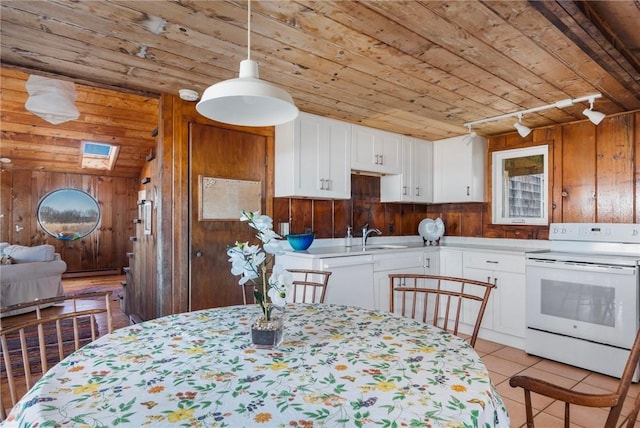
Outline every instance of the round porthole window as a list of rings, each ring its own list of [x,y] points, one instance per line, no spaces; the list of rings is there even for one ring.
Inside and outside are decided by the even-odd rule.
[[[45,195],[40,201],[37,208],[37,219],[39,224],[46,233],[58,239],[65,240],[74,240],[86,236],[95,230],[100,221],[100,208],[98,202],[90,194],[78,189],[65,188],[53,191]]]

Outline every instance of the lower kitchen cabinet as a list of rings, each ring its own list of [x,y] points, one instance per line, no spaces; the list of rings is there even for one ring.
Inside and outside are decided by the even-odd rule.
[[[525,252],[471,249],[463,247],[433,246],[435,247],[410,248],[393,252],[348,255],[333,257],[311,257],[307,254],[286,253],[278,256],[276,261],[287,268],[312,269],[332,272],[326,292],[325,302],[355,306],[388,312],[390,301],[388,275],[393,273],[430,274],[472,279],[494,283],[498,287],[492,290],[482,323],[479,337],[523,350],[526,327],[525,310]],[[466,333],[471,333],[478,308],[470,304],[463,306],[462,320],[465,325],[461,329]]]
[[[405,251],[397,253],[374,255],[373,271],[374,291],[374,306],[376,310],[389,311],[390,303],[390,291],[389,274],[439,274],[439,253],[434,249],[429,251]]]
[[[465,250],[463,254],[463,273],[466,278],[489,282],[496,284],[496,288],[492,290],[482,323],[479,337],[516,347],[523,348],[526,329],[525,306],[525,259],[524,254],[493,253]],[[475,312],[477,308],[465,307],[463,314],[463,319],[471,319],[470,310]]]
[[[462,249],[458,249],[442,247],[439,247],[439,275],[458,277],[463,277],[463,271],[462,266],[463,260],[463,253]]]
[[[290,269],[310,269],[333,272],[329,278],[325,298],[325,303],[329,303],[356,306],[368,309],[374,309],[374,300],[373,255],[367,255],[348,256],[340,257],[314,258],[296,256],[294,252],[277,256],[276,262]]]

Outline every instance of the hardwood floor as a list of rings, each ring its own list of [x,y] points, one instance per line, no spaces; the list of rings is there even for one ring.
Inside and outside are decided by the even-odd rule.
[[[104,276],[87,277],[73,278],[69,278],[63,279],[63,289],[66,294],[97,287],[113,289],[115,297],[111,300],[111,306],[114,330],[130,325],[129,318],[121,309],[120,298],[124,293],[122,284],[125,280],[125,275],[108,275]]]

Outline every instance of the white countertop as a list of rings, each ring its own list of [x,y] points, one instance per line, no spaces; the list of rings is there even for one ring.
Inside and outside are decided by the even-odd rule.
[[[305,258],[323,258],[382,254],[421,250],[428,251],[438,251],[443,248],[477,250],[495,252],[524,253],[531,251],[544,250],[549,248],[549,241],[543,240],[526,240],[491,238],[443,237],[439,246],[424,246],[421,236],[370,237],[367,243],[367,248],[363,251],[360,238],[353,237],[354,246],[344,247],[344,239],[318,239],[314,241],[309,249],[305,251],[293,251],[286,241],[283,242],[282,248],[288,255]]]

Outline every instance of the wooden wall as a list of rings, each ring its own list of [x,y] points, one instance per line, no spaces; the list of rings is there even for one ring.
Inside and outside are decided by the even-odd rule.
[[[491,155],[493,151],[546,144],[550,145],[550,191],[549,218],[554,222],[595,222],[632,223],[640,221],[640,111],[607,117],[597,127],[587,120],[559,126],[535,129],[527,138],[521,138],[516,132],[488,138],[485,194],[487,201],[491,201]],[[385,236],[416,235],[420,219],[441,217],[445,224],[447,236],[528,239],[548,239],[548,226],[491,225],[491,203],[431,204],[416,204],[380,203],[379,177],[352,175],[352,200],[319,200],[292,198],[274,198],[274,223],[289,222],[291,233],[315,232],[318,238],[342,238],[348,226],[353,224],[356,237],[362,225],[366,223],[381,230]]]
[[[53,125],[27,111],[24,106],[28,96],[25,85],[29,75],[18,71],[0,68],[2,97],[0,108],[0,156],[13,159],[11,164],[1,164],[0,183],[0,241],[24,245],[53,244],[67,263],[69,272],[90,273],[97,270],[113,270],[120,272],[122,267],[128,265],[126,253],[132,251],[130,236],[135,234],[133,218],[137,217],[137,193],[140,187],[140,174],[146,155],[157,145],[152,130],[158,127],[158,99],[85,86],[76,84],[77,97],[76,106],[80,112],[80,119]],[[46,234],[39,226],[36,219],[36,209],[39,201],[47,192],[67,187],[84,190],[96,198],[101,208],[101,222],[98,228],[85,238],[74,241],[60,241]],[[115,168],[109,172],[80,168],[80,148],[83,140],[104,142],[118,145],[120,149]]]
[[[134,224],[131,243],[132,249],[128,256],[128,263],[130,275],[127,279],[127,313],[136,322],[143,320],[157,317],[157,272],[158,268],[157,245],[159,225],[158,220],[158,196],[159,188],[158,159],[154,157],[146,163],[140,175],[139,190],[144,191],[144,201],[148,201],[151,205],[150,225],[145,223],[150,219],[145,218],[143,201],[137,197],[137,207],[135,212],[131,214],[130,223],[135,219],[139,221]]]
[[[122,267],[129,265],[126,255],[131,249],[129,237],[134,233],[132,219],[136,216],[136,200],[139,183],[137,178],[111,177],[92,175],[69,174],[43,171],[15,170],[2,172],[1,190],[2,218],[3,227],[0,236],[0,241],[27,246],[46,244],[54,245],[56,250],[67,264],[67,272],[89,272],[99,270],[115,270],[120,273]],[[37,222],[36,211],[40,199],[49,192],[61,188],[73,188],[83,190],[92,195],[98,201],[101,212],[100,224],[95,231],[83,238],[71,241],[64,241],[56,239],[44,232]]]

